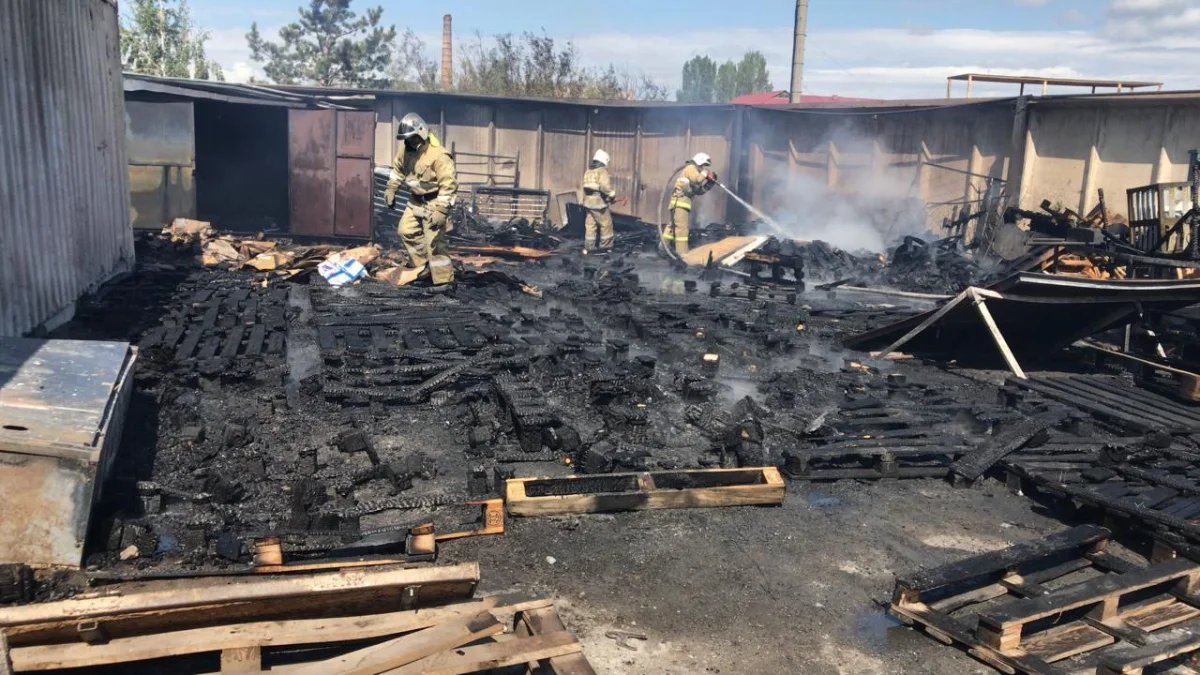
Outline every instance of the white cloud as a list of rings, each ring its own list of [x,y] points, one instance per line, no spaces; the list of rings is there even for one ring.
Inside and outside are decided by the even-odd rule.
[[[1148,41],[1167,36],[1195,35],[1200,29],[1200,7],[1195,0],[1114,0],[1109,7],[1106,17],[1105,34],[1111,38],[1130,41]]]
[[[1200,44],[1191,37],[1200,27],[1200,8],[1195,0],[1114,0],[1106,13],[1104,26],[1094,31],[941,29],[915,31],[911,28],[811,31],[807,42],[804,92],[876,98],[939,98],[945,96],[945,77],[969,72],[1111,79],[1163,81],[1168,89],[1200,89],[1200,73],[1192,65],[1200,55]],[[750,47],[765,54],[774,87],[787,90],[790,83],[792,32],[790,26],[767,29],[729,27],[660,34],[598,33],[554,38],[573,41],[585,66],[605,67],[611,63],[634,74],[645,74],[673,91],[679,87],[682,63],[701,53],[718,60],[737,59]],[[213,31],[208,53],[223,66],[229,79],[262,76],[261,66],[250,61],[243,30]],[[1016,95],[1017,86],[976,84],[973,96]],[[456,31],[456,50],[476,31],[462,24]],[[440,34],[421,34],[431,52],[440,44]],[[275,38],[279,27],[263,27],[264,35]],[[1163,23],[1191,27],[1187,30],[1165,29]],[[965,85],[955,85],[960,96]]]

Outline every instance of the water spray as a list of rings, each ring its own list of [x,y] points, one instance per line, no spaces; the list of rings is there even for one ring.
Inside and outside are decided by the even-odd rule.
[[[781,226],[773,219],[741,198],[722,182],[715,183],[731,197],[754,215],[772,228],[776,234],[787,238],[787,234]]]

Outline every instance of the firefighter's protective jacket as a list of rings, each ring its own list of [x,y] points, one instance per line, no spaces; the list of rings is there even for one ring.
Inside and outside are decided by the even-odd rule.
[[[586,208],[592,210],[600,210],[606,208],[616,198],[616,192],[612,185],[611,179],[606,167],[601,166],[587,170],[583,176],[582,185],[584,196],[581,204]]]
[[[678,208],[691,211],[692,205],[692,197],[706,193],[710,189],[712,184],[708,177],[708,172],[702,170],[693,163],[689,161],[676,181],[674,186],[670,203],[670,209]]]
[[[384,198],[391,199],[402,184],[413,197],[420,201],[426,201],[435,197],[446,204],[455,194],[458,188],[455,163],[443,146],[426,143],[418,151],[412,151],[402,144],[394,159]]]

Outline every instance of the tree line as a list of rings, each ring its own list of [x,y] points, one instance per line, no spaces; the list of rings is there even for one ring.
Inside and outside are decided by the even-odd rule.
[[[300,7],[298,19],[280,28],[277,40],[267,39],[254,22],[246,36],[251,56],[271,82],[278,84],[430,91],[440,90],[439,62],[429,56],[426,44],[410,29],[400,30],[383,22],[383,7],[368,8],[360,14],[352,9],[353,0],[308,0],[307,6]],[[453,90],[464,93],[558,98],[668,100],[668,90],[647,76],[636,75],[610,64],[607,68],[584,67],[574,44],[531,32],[496,35],[486,41],[479,33],[459,48]],[[122,16],[120,48],[125,70],[162,76],[223,80],[220,66],[205,54],[210,35],[195,24],[187,0],[131,0]],[[719,64],[705,56],[697,56],[683,66],[683,85],[676,95],[681,102],[725,102],[740,94],[770,90],[765,58],[759,52],[748,52],[739,63]]]

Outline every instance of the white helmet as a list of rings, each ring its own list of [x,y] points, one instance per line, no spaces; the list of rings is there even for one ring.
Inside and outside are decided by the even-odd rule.
[[[601,149],[595,152],[592,161],[606,167],[610,164],[610,155],[605,151]]]
[[[711,158],[707,153],[700,152],[695,155],[692,160],[695,165],[699,167],[711,165]]]

